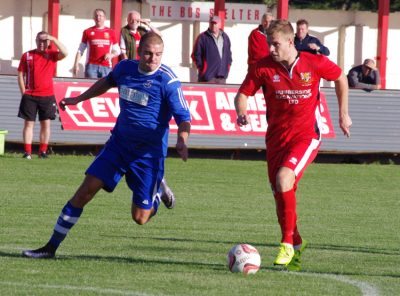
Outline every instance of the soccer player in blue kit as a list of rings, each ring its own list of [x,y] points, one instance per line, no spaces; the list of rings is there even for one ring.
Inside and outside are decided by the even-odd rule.
[[[60,108],[64,110],[67,105],[73,105],[100,95],[113,87],[118,87],[120,100],[120,112],[111,135],[105,146],[86,171],[86,175],[83,182],[74,195],[66,204],[62,210],[54,228],[54,231],[48,243],[39,249],[23,251],[22,256],[33,258],[53,258],[57,249],[70,230],[77,222],[82,213],[84,206],[91,201],[97,192],[101,189],[112,192],[120,180],[124,176],[129,187],[133,192],[131,212],[132,218],[137,224],[142,225],[149,221],[156,213],[161,200],[158,192],[164,173],[164,162],[167,152],[168,144],[169,122],[173,116],[178,126],[176,150],[184,162],[188,157],[187,141],[190,133],[191,121],[188,105],[183,95],[180,82],[171,69],[161,63],[164,45],[161,37],[155,33],[149,32],[142,37],[139,48],[139,60],[124,60],[117,64],[109,75],[99,80],[86,91],[77,97],[65,98],[60,102]]]

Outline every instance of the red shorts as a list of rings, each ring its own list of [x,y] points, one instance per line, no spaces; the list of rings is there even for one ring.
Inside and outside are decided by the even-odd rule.
[[[268,174],[269,180],[274,191],[275,191],[276,177],[278,170],[282,167],[287,167],[293,170],[296,176],[295,185],[294,187],[296,188],[298,183],[307,167],[315,158],[318,152],[321,142],[319,139],[310,139],[297,142],[292,145],[289,143],[285,148],[281,148],[275,149],[272,145],[268,145],[266,154],[268,166]]]

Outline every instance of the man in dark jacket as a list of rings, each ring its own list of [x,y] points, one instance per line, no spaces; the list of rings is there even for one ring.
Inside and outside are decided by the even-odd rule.
[[[376,68],[374,60],[370,59],[365,59],[362,65],[357,66],[352,68],[347,75],[349,87],[357,89],[362,89],[369,92],[373,90],[379,89],[381,88],[380,75],[379,70]]]
[[[315,37],[308,34],[308,29],[309,25],[307,20],[301,19],[296,22],[296,33],[294,41],[297,51],[305,51],[316,54],[322,54],[329,57],[330,52],[328,48],[323,45],[318,38]]]
[[[221,25],[221,19],[217,16],[210,17],[209,28],[198,36],[195,43],[191,57],[198,70],[198,82],[203,82],[225,84],[229,73],[229,71],[232,61],[231,43],[227,34],[220,29]]]

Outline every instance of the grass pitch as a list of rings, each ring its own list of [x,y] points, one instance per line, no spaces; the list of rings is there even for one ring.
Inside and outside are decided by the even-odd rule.
[[[20,154],[7,154],[0,158],[0,295],[289,295],[400,295],[400,250],[399,246],[400,212],[399,185],[400,179],[399,165],[381,165],[314,164],[309,167],[300,183],[298,194],[298,211],[300,231],[310,244],[303,257],[303,271],[299,273],[277,271],[272,266],[280,237],[273,200],[266,177],[266,165],[261,161],[191,159],[186,163],[174,158],[166,161],[166,179],[178,198],[176,208],[169,211],[161,205],[159,214],[148,225],[138,226],[130,218],[130,192],[123,180],[112,195],[101,191],[85,209],[83,215],[59,249],[55,260],[33,260],[20,257],[21,250],[40,247],[48,240],[61,209],[81,183],[84,171],[93,158],[86,156],[53,156],[47,160],[34,159],[30,161],[21,158]],[[229,273],[226,263],[226,254],[233,245],[242,242],[254,245],[261,253],[262,267],[257,274],[250,276]]]

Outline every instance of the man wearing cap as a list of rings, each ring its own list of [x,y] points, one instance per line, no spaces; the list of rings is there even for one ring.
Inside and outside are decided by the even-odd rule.
[[[379,89],[381,88],[380,79],[380,75],[378,69],[376,68],[374,60],[370,59],[365,59],[362,65],[357,66],[352,68],[347,75],[349,87],[357,89],[362,89],[369,92],[373,90]]]
[[[217,16],[213,15],[209,21],[209,28],[198,36],[194,45],[191,57],[198,70],[198,82],[203,82],[225,84],[227,79],[232,61],[231,43],[227,34],[221,30],[221,19]]]

